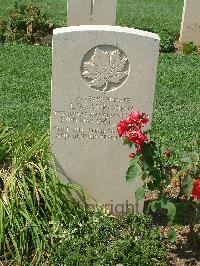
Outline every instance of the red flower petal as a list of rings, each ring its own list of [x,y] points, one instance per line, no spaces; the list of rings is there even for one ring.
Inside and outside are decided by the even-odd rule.
[[[195,179],[197,180],[194,180],[193,184],[192,197],[195,199],[200,200],[200,179]]]

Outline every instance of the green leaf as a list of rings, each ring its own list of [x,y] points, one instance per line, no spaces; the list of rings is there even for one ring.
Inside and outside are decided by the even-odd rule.
[[[152,170],[149,171],[149,173],[153,178],[154,179],[160,181],[162,179],[160,174],[160,170],[154,167],[150,169]]]
[[[191,154],[191,158],[193,161],[194,162],[198,162],[200,158],[199,159],[199,154],[196,152],[192,152]]]
[[[126,181],[134,181],[137,175],[137,166],[134,164],[132,164],[128,169],[126,173]]]
[[[4,150],[3,148],[0,148],[0,161],[3,161],[5,155]]]
[[[130,161],[130,165],[136,165],[138,162],[138,157],[139,157],[137,153]]]
[[[175,230],[170,228],[167,233],[167,236],[170,242],[173,243],[176,241],[176,231]]]
[[[141,169],[142,169],[143,172],[147,172],[149,169],[149,167],[145,160],[139,160],[139,164]]]
[[[123,145],[127,145],[131,148],[133,144],[133,143],[129,141],[127,137],[123,139]]]
[[[149,172],[147,171],[145,171],[140,174],[142,175],[140,175],[142,180],[145,181],[147,177],[148,179],[149,175]]]
[[[128,144],[129,148],[132,148],[133,144],[134,143],[130,142]]]
[[[170,220],[174,220],[174,218],[176,214],[176,206],[171,202],[169,202],[167,203],[165,208],[166,208],[168,212],[167,215]]]
[[[158,200],[154,200],[156,201],[153,201],[150,205],[152,211],[154,212],[159,209],[161,208],[161,202]]]
[[[189,152],[184,151],[182,154],[182,156],[181,161],[185,163],[192,163],[192,160],[189,154],[187,153]]]
[[[193,186],[193,180],[191,176],[189,175],[188,175],[184,177],[182,181],[182,190],[185,196],[190,196],[192,192]]]
[[[155,152],[156,150],[156,146],[154,142],[147,142],[149,143],[144,143],[142,146],[142,156],[144,157],[144,161],[146,162],[149,167],[153,167],[154,163]]]
[[[171,203],[170,202],[167,198],[162,195],[160,198],[161,206],[161,208],[167,208],[167,204]]]
[[[137,202],[144,198],[145,194],[145,188],[144,187],[140,187],[136,190],[135,195],[135,197]]]
[[[155,190],[155,186],[154,183],[150,182],[146,184],[148,185],[147,186],[150,191],[154,191]]]

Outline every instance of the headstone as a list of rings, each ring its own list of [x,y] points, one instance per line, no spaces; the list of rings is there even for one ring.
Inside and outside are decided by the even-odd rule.
[[[53,64],[51,110],[51,137],[52,151],[57,167],[58,174],[63,181],[70,181],[79,185],[87,191],[90,196],[102,204],[114,214],[125,213],[128,207],[141,212],[143,207],[143,202],[136,204],[134,196],[137,188],[143,184],[139,176],[135,182],[129,183],[125,181],[125,175],[129,165],[129,156],[130,151],[127,146],[122,145],[122,141],[116,132],[116,126],[118,122],[133,110],[143,112],[149,115],[151,120],[152,115],[159,46],[159,37],[155,34],[134,29],[110,26],[81,26],[64,28],[54,30],[53,39]],[[96,204],[91,199],[90,204]]]
[[[183,43],[193,42],[198,45],[200,44],[200,0],[185,0],[184,4],[184,8],[183,13],[181,30],[180,37],[180,42]]]
[[[89,25],[115,25],[116,19],[117,0],[68,0],[68,7],[67,24],[68,26]]]

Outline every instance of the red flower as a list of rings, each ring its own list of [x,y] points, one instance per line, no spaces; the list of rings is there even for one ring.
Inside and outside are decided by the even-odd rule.
[[[140,130],[136,130],[130,129],[128,132],[128,140],[131,141],[140,146],[146,141],[148,140],[146,135]]]
[[[148,117],[144,113],[140,114],[137,110],[137,112],[132,112],[126,117],[119,122],[117,126],[117,132],[119,136],[127,135],[125,134],[131,129],[135,131],[136,131],[140,130],[142,126],[148,123],[149,121]]]
[[[127,123],[124,119],[120,121],[117,126],[117,131],[119,136],[121,136],[125,134],[127,129]]]
[[[137,154],[140,153],[142,149],[141,146],[139,146],[134,154],[134,152],[133,152],[129,154],[129,158],[133,159],[132,158]]]
[[[129,158],[131,158],[131,160],[134,156],[136,154],[132,152],[132,153],[129,154]]]
[[[139,146],[136,151],[136,153],[140,153],[142,150],[141,146]]]
[[[140,119],[140,113],[138,112],[131,112],[129,116],[130,116],[132,123],[133,124],[138,123],[138,122]]]
[[[142,124],[146,124],[149,123],[149,118],[144,114],[146,113],[142,113],[141,118],[141,122]]]
[[[165,152],[165,154],[168,158],[169,157],[171,156],[171,152],[168,148]]]
[[[133,126],[134,125],[138,126],[140,129],[145,123],[146,125],[149,121],[148,117],[145,114],[145,113],[140,114],[139,112],[131,112],[129,116],[130,116]]]
[[[192,197],[195,199],[200,200],[200,179],[195,179],[197,180],[194,180],[193,184]]]
[[[127,124],[127,126],[132,124],[132,120],[130,115],[128,116],[124,119],[123,119]]]

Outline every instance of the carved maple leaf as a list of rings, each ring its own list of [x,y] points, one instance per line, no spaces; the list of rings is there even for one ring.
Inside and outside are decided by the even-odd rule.
[[[108,88],[108,83],[113,83],[117,84],[128,75],[128,71],[125,71],[124,69],[127,63],[127,58],[125,57],[121,58],[120,51],[121,50],[114,50],[113,52],[109,53],[100,49],[101,48],[96,48],[94,54],[91,58],[89,62],[85,62],[84,64],[84,68],[83,77],[87,78],[92,81],[89,82],[89,83],[91,87],[96,87],[105,92]]]

